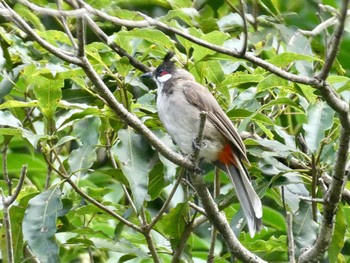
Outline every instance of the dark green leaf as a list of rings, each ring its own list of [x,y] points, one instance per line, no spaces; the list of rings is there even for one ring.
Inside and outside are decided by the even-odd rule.
[[[62,208],[61,197],[61,192],[58,187],[41,193],[30,200],[23,221],[23,236],[34,254],[40,261],[45,263],[47,262],[51,263],[59,262],[59,256],[58,258],[59,249],[54,237],[56,232],[56,220],[58,211]]]
[[[140,209],[143,205],[144,201],[149,199],[148,192],[148,175],[151,168],[150,165],[150,149],[149,144],[145,141],[143,137],[137,134],[130,128],[119,131],[119,138],[120,140],[116,147],[113,147],[113,152],[120,162],[123,171],[128,180],[132,194],[133,200],[137,209]]]
[[[95,150],[95,146],[93,145],[83,145],[80,147],[72,151],[68,159],[68,163],[70,167],[70,172],[75,174],[80,178],[84,176],[89,168],[92,166],[97,157]]]
[[[317,223],[312,219],[311,204],[306,201],[300,201],[299,210],[293,217],[293,233],[295,241],[296,247],[296,256],[300,255],[302,249],[309,247],[314,244],[317,236],[319,227]]]
[[[303,125],[305,132],[305,140],[308,147],[311,152],[315,153],[319,147],[321,142],[325,137],[325,131],[330,128],[331,128],[333,124],[333,120],[334,112],[326,103],[318,100],[315,104],[309,106],[307,113],[308,123]]]

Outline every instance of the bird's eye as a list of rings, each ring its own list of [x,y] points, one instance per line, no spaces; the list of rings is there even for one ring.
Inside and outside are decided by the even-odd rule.
[[[161,68],[158,68],[157,70],[157,74],[155,74],[159,77],[163,76],[169,73],[165,70]]]

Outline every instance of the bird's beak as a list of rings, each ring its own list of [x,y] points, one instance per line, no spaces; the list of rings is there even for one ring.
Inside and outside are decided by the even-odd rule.
[[[141,78],[145,78],[143,79],[148,78],[152,78],[153,74],[152,72],[148,72],[143,74],[142,73]]]

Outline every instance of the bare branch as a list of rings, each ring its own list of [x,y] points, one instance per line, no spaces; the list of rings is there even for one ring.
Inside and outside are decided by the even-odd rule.
[[[85,8],[90,13],[98,16],[117,25],[134,28],[139,28],[146,27],[149,25],[148,22],[143,20],[139,21],[128,20],[122,19],[106,14],[106,13],[99,10],[95,9],[83,1],[81,0],[77,0],[81,6]]]
[[[326,59],[325,64],[322,69],[315,77],[324,81],[327,77],[336,58],[339,47],[344,30],[345,22],[347,15],[347,10],[349,2],[349,0],[343,0],[342,2],[342,6],[340,15],[338,23],[339,23],[337,27],[331,40],[330,47],[328,51]]]
[[[22,17],[18,15],[15,11],[8,6],[4,0],[2,0],[0,4],[0,8],[6,9],[7,10],[9,14],[9,18],[15,23],[27,34],[34,40],[37,42],[43,47],[56,56],[63,60],[74,64],[79,65],[81,64],[81,60],[75,57],[74,54],[69,53],[58,48],[52,45],[43,39],[37,34],[35,32],[25,21]]]
[[[71,42],[74,49],[78,49],[77,45],[70,29],[69,28],[66,18],[62,16],[60,16],[56,18],[61,22],[64,29],[64,30],[69,38]],[[56,4],[58,8],[58,10],[61,10],[62,9],[61,4],[61,0],[56,0]],[[79,16],[74,16],[77,17]],[[26,1],[28,0],[24,0]]]
[[[287,226],[288,248],[288,252],[289,262],[291,263],[295,263],[295,246],[293,233],[292,224],[293,223],[292,220],[293,220],[292,215],[290,212],[287,212],[286,216]]]
[[[137,60],[129,54],[122,48],[113,41],[110,41],[109,37],[106,35],[94,21],[90,16],[86,15],[85,18],[89,26],[99,39],[107,45],[114,51],[119,55],[122,57],[127,57],[131,65],[143,72],[147,72],[151,70],[146,66]],[[75,2],[70,0],[66,0],[69,4],[75,8],[79,8],[79,7]],[[88,5],[82,1],[80,1],[80,5]],[[90,10],[91,9],[93,8],[89,6]]]
[[[82,17],[88,14],[89,12],[84,8],[78,8],[74,10],[62,10],[58,9],[58,10],[48,8],[44,8],[39,6],[32,3],[27,0],[19,0],[17,1],[26,6],[32,10],[38,13],[55,17],[73,17],[77,18]]]
[[[27,172],[27,165],[23,165],[21,171],[20,178],[19,176],[19,181],[16,188],[15,192],[5,201],[4,205],[8,206],[8,207],[13,204],[21,191],[23,186],[24,180],[26,176]]]
[[[180,172],[175,184],[172,189],[169,195],[163,204],[161,208],[155,217],[153,217],[152,221],[149,223],[148,228],[152,229],[154,226],[158,221],[168,207],[170,202],[172,199],[181,181],[185,171],[183,168]]]
[[[54,154],[62,170],[62,171],[58,169],[51,163],[47,159],[45,155],[44,154],[44,158],[47,164],[63,179],[73,188],[76,193],[77,193],[89,202],[91,203],[100,209],[118,220],[127,226],[141,233],[144,231],[138,226],[130,222],[123,217],[113,211],[107,207],[97,201],[81,190],[69,176],[54,147],[51,146],[52,151]]]
[[[8,172],[7,163],[7,159],[8,143],[10,142],[11,138],[7,138],[3,143],[4,146],[1,152],[2,154],[2,164],[3,176],[8,188],[8,191],[9,195],[12,195],[12,182],[9,176]]]
[[[207,112],[203,111],[201,112],[200,113],[200,119],[198,133],[196,139],[195,137],[195,142],[196,146],[193,153],[193,161],[196,163],[198,159],[200,151],[202,147],[202,143],[204,132],[207,115]]]
[[[334,25],[337,23],[337,19],[335,17],[331,17],[318,25],[312,30],[311,31],[303,30],[299,29],[299,32],[306,36],[310,36],[314,37],[321,33],[321,32]]]
[[[78,41],[77,57],[81,57],[85,56],[85,21],[84,17],[79,17],[77,18],[76,27],[76,34]]]
[[[338,152],[337,155],[337,159],[334,167],[334,171],[333,178],[331,182],[330,189],[325,199],[324,207],[323,218],[318,237],[314,245],[300,256],[298,262],[314,262],[318,260],[324,253],[327,249],[332,239],[334,228],[334,222],[337,209],[341,198],[341,194],[344,188],[346,180],[346,174],[345,172],[347,159],[349,152],[350,129],[341,128],[341,132]]]

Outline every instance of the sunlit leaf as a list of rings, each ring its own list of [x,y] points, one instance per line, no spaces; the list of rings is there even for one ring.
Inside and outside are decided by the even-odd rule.
[[[335,225],[333,237],[329,248],[329,258],[330,262],[337,262],[338,255],[341,251],[343,247],[345,242],[346,224],[343,211],[341,205],[340,208],[337,213],[335,220]]]
[[[37,75],[34,81],[35,85],[34,90],[35,95],[39,102],[39,105],[43,113],[47,118],[51,119],[54,115],[57,108],[60,100],[62,96],[61,88],[65,85],[63,80],[58,80],[50,79]]]
[[[323,61],[314,56],[301,54],[299,53],[288,52],[284,52],[284,53],[279,54],[268,60],[271,63],[277,66],[282,67],[288,66],[291,63],[300,60],[309,61],[317,61],[321,62]]]

